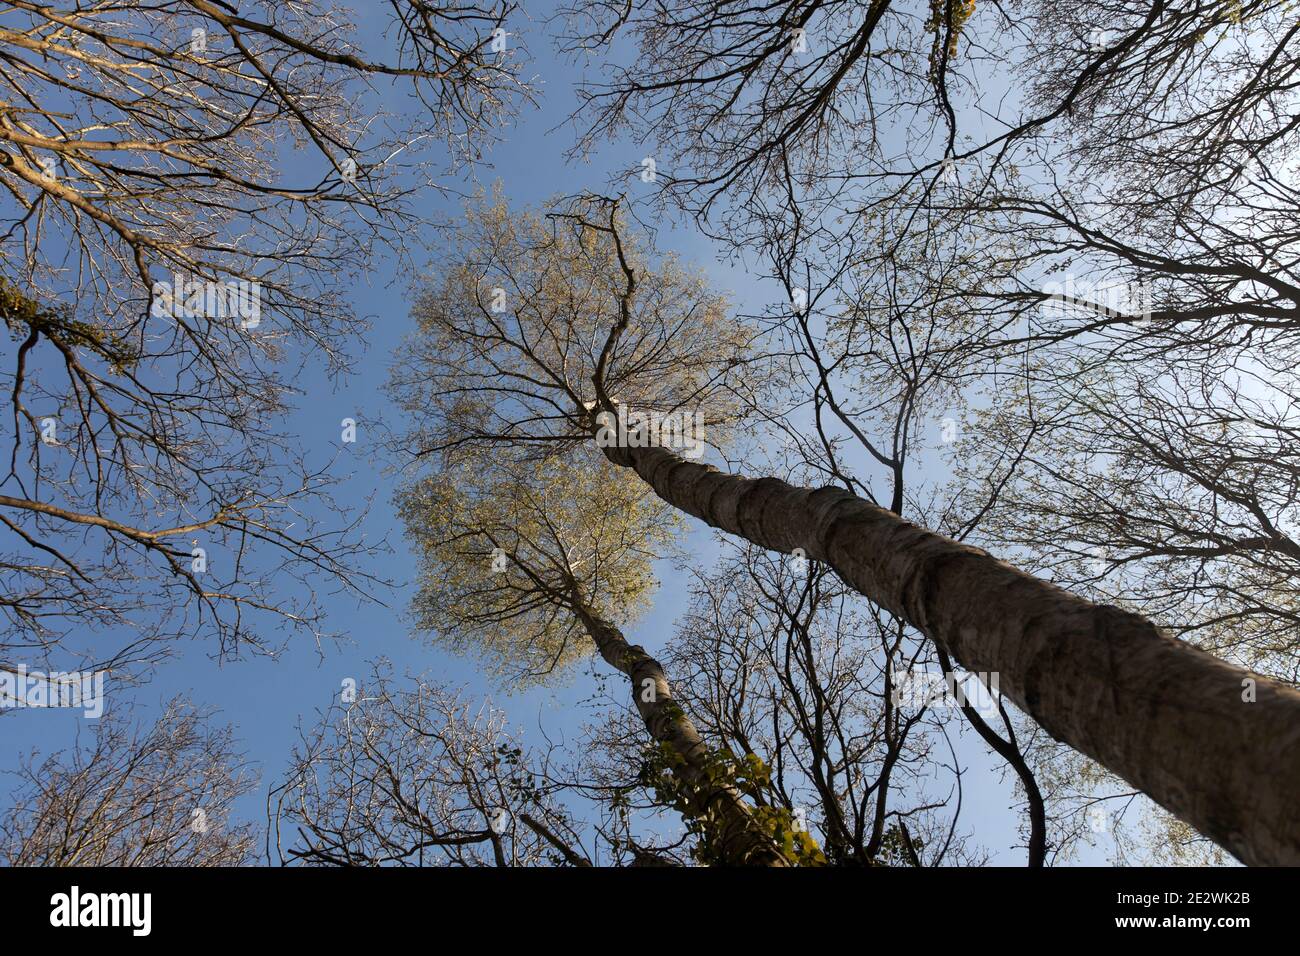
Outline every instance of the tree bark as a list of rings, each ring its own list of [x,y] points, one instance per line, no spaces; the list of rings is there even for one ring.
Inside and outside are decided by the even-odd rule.
[[[1001,691],[1056,738],[1100,763],[1248,864],[1300,864],[1300,691],[1229,664],[1175,639],[1141,616],[1086,600],[1010,566],[983,551],[927,531],[840,488],[798,488],[776,478],[748,479],[692,462],[659,447],[607,448],[603,451],[613,463],[634,469],[664,501],[712,526],[766,548],[787,553],[801,547],[808,558],[825,562],[850,586],[933,639],[968,670],[998,673]]]
[[[618,628],[578,602],[574,609],[604,660],[631,679],[634,702],[653,739],[668,745],[684,759],[684,767],[672,769],[681,782],[699,789],[697,798],[703,805],[703,820],[726,863],[733,865],[784,867],[791,865],[771,836],[758,827],[748,807],[735,789],[710,782],[704,773],[709,750],[693,723],[674,698],[661,665],[639,645],[631,645]],[[644,693],[653,686],[653,694]]]

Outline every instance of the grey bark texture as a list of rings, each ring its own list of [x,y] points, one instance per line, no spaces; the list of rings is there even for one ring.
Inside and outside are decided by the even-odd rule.
[[[1015,568],[978,549],[925,530],[840,488],[798,488],[776,478],[748,479],[687,460],[661,447],[603,449],[613,463],[634,469],[665,502],[721,530],[780,553],[802,548],[808,558],[826,563],[849,585],[939,643],[967,670],[998,672],[1001,692],[1059,740],[1097,761],[1248,864],[1300,864],[1300,691],[1231,665],[1173,638],[1145,618],[1112,606],[1095,604]],[[1247,686],[1254,689],[1254,702],[1243,700]]]
[[[640,646],[630,644],[619,629],[580,604],[576,610],[603,659],[630,678],[636,706],[653,740],[667,744],[684,760],[684,765],[672,771],[682,782],[697,788],[703,808],[703,825],[708,828],[726,863],[732,865],[785,867],[790,865],[771,837],[759,827],[741,796],[734,788],[711,783],[704,774],[709,751],[696,727],[675,700],[661,665]],[[645,693],[647,680],[654,693]]]

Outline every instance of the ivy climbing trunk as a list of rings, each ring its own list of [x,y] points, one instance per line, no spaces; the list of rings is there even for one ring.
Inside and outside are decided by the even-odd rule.
[[[790,554],[795,548],[833,568],[847,584],[933,639],[967,670],[997,672],[1002,692],[1056,738],[1097,761],[1248,864],[1300,864],[1300,691],[1231,665],[1175,639],[1143,617],[1112,606],[1092,603],[999,561],[986,552],[927,531],[840,488],[800,488],[774,478],[748,479],[685,459],[661,447],[603,448],[608,459],[633,470],[667,503],[717,528],[769,549]]]
[[[709,775],[709,749],[683,708],[675,700],[661,665],[639,645],[631,645],[618,628],[578,601],[573,608],[604,660],[630,678],[635,705],[654,741],[668,746],[682,761],[670,770],[678,783],[688,788],[692,810],[725,864],[734,865],[783,867],[791,864],[772,838],[759,825],[735,787],[720,784]]]

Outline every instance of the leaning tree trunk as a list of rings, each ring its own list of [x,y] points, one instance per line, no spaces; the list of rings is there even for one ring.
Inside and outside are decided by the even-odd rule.
[[[1249,864],[1300,864],[1300,691],[1228,664],[1173,638],[1140,615],[1088,601],[999,561],[984,551],[932,533],[838,488],[798,488],[776,478],[748,479],[686,460],[661,447],[630,448],[606,447],[604,453],[614,464],[632,468],[670,505],[762,547],[790,554],[795,548],[833,568],[847,584],[939,643],[968,670],[998,673],[1001,691],[1057,739],[1089,756]]]
[[[683,759],[683,765],[671,771],[680,782],[692,788],[701,820],[726,864],[753,866],[790,866],[789,861],[776,845],[774,839],[757,825],[750,810],[734,787],[719,784],[708,777],[706,761],[709,751],[694,724],[674,699],[661,665],[639,645],[631,645],[617,627],[600,617],[590,608],[579,603],[574,609],[595,644],[602,658],[630,678],[636,706],[654,741],[666,744]]]

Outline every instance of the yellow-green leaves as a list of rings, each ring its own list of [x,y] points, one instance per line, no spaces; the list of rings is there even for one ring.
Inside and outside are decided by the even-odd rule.
[[[750,332],[698,276],[669,257],[656,257],[624,223],[618,210],[596,197],[559,204],[539,212],[515,211],[497,197],[467,209],[464,227],[415,306],[418,331],[395,374],[392,389],[418,422],[408,439],[438,471],[407,486],[401,497],[402,515],[425,563],[415,615],[420,628],[461,650],[482,652],[508,681],[535,680],[562,671],[593,647],[571,609],[575,600],[616,626],[631,621],[644,606],[654,585],[652,565],[672,536],[676,518],[634,474],[609,465],[595,441],[599,393],[647,421],[703,422],[700,443],[716,449],[737,417],[753,373],[746,364]]]
[[[618,242],[610,231],[611,213],[572,203],[539,213],[511,210],[500,200],[471,207],[455,245],[421,293],[414,312],[419,328],[393,383],[403,405],[420,416],[423,444],[441,446],[454,442],[556,452],[591,439],[590,412],[598,396],[593,379],[600,368],[604,391],[613,400],[645,414],[701,413],[714,446],[738,413],[739,378],[755,376],[746,365],[751,330],[728,313],[725,300],[708,289],[702,277],[668,256],[655,257],[614,213]],[[619,246],[635,279],[631,293]]]
[[[614,623],[628,623],[646,608],[655,585],[652,563],[667,548],[680,520],[631,475],[592,453],[517,463],[476,453],[458,456],[437,473],[410,484],[400,495],[400,512],[420,557],[421,573],[414,609],[417,627],[458,651],[481,654],[503,681],[514,684],[539,681],[559,674],[594,648],[571,609],[578,601]]]

